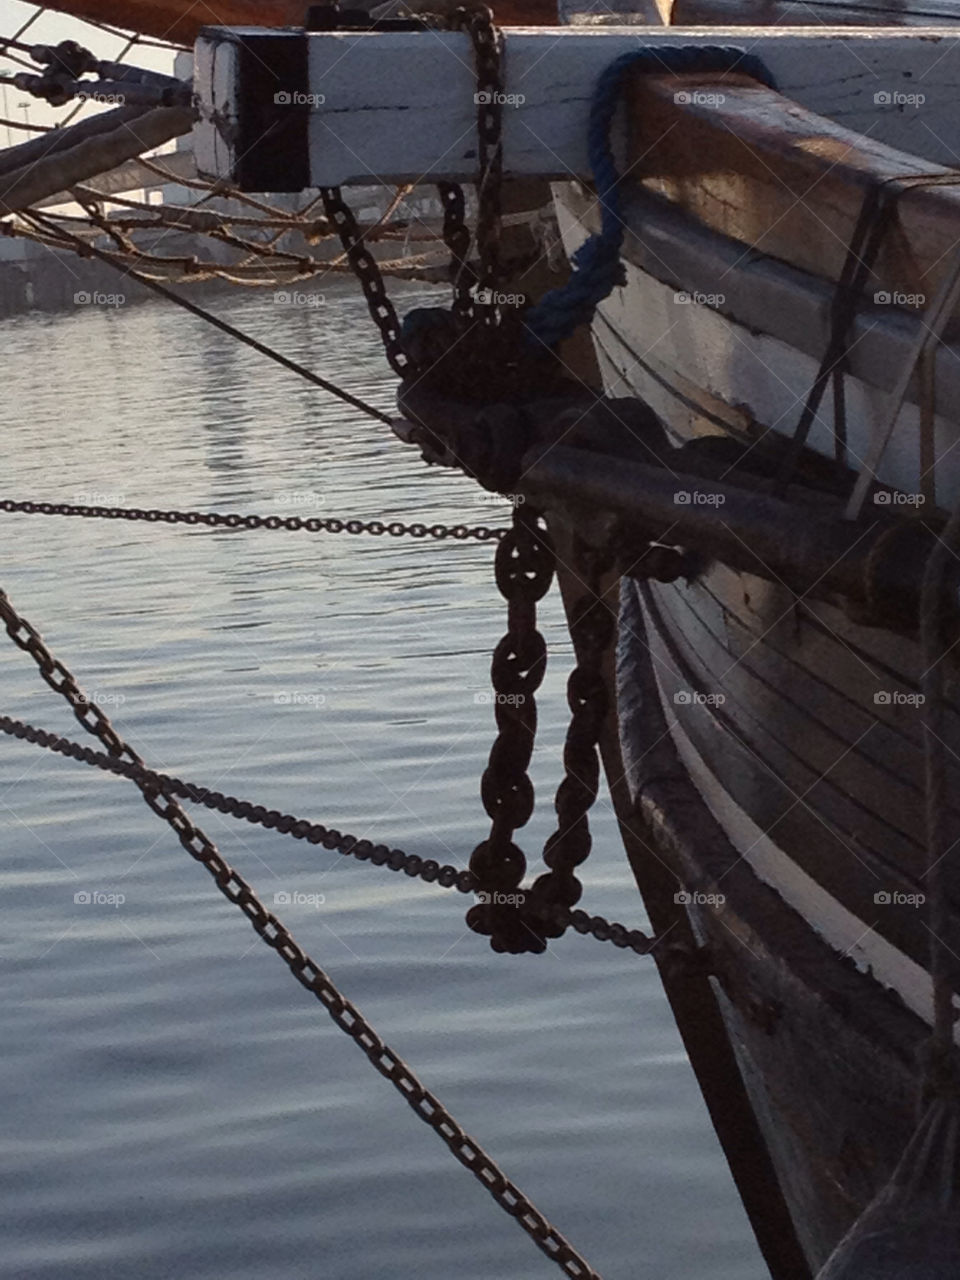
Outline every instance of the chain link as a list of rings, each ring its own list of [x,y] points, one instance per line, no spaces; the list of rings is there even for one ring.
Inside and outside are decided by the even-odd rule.
[[[182,847],[206,868],[224,896],[239,907],[263,941],[277,952],[298,982],[318,999],[335,1023],[357,1043],[374,1067],[395,1086],[419,1117],[436,1132],[457,1160],[472,1172],[495,1200],[517,1221],[543,1252],[574,1280],[602,1280],[599,1276],[471,1138],[395,1052],[386,1045],[356,1007],[342,995],[327,974],[305,953],[279,919],[266,909],[245,879],[226,862],[212,841],[191,820],[176,800],[162,793],[151,780],[133,778],[148,806],[173,828]],[[33,657],[45,681],[67,699],[81,723],[107,747],[108,753],[143,767],[143,760],[118,735],[103,711],[85,698],[71,673],[51,655],[35,628],[16,612],[5,593],[0,590],[0,616],[14,642]],[[89,719],[80,713],[90,711]]]
[[[462,185],[450,182],[437,183],[437,189],[443,210],[443,240],[450,251],[449,278],[453,288],[452,311],[455,317],[465,320],[473,315],[474,301],[471,291],[477,280],[477,275],[469,260],[471,236],[465,222],[465,200]]]
[[[564,747],[564,777],[556,792],[555,807],[559,825],[545,844],[543,858],[550,871],[538,878],[524,899],[523,911],[529,927],[548,938],[561,936],[565,928],[554,909],[574,907],[583,890],[574,870],[588,858],[592,845],[588,814],[598,794],[601,766],[599,747],[600,738],[610,703],[603,668],[604,657],[614,635],[614,617],[602,594],[601,576],[605,566],[602,554],[581,543],[578,550],[577,562],[585,566],[585,589],[570,609],[570,630],[578,661],[568,680],[567,695],[571,716]]]
[[[450,29],[467,31],[473,44],[476,75],[476,88],[478,155],[477,196],[478,200],[476,237],[479,261],[479,271],[469,262],[471,236],[466,224],[464,192],[460,183],[438,182],[437,189],[444,213],[443,239],[451,254],[449,277],[453,287],[452,313],[461,323],[475,316],[484,325],[496,324],[497,310],[492,295],[501,277],[499,257],[502,163],[501,130],[502,104],[502,36],[494,24],[491,9],[482,6],[474,10],[458,8],[451,18]],[[471,291],[479,285],[476,295]]]
[[[309,517],[311,518],[246,515],[227,513],[112,507],[65,503],[49,503],[0,499],[0,512],[78,517],[217,527],[295,531],[402,536],[425,538],[486,541],[503,539],[509,530],[483,526],[407,524],[399,521],[389,521]]]
[[[457,11],[457,23],[469,32],[473,44],[476,73],[477,130],[479,155],[477,233],[479,264],[479,292],[491,300],[480,301],[474,312],[487,325],[496,324],[498,309],[492,297],[500,281],[501,184],[502,180],[502,106],[503,102],[502,61],[503,40],[501,31],[494,24],[492,11],[484,5],[471,11],[463,9]]]
[[[375,258],[368,248],[354,214],[344,200],[340,187],[320,187],[319,191],[327,218],[336,230],[345,253],[364,294],[371,317],[379,329],[388,362],[395,373],[401,378],[410,376],[413,371],[412,363],[402,347],[399,321],[395,310],[387,295],[383,279]]]
[[[351,835],[247,801],[109,756],[90,747],[4,715],[0,715],[0,732],[109,773],[147,784],[165,795],[180,798],[246,822],[367,863],[466,894],[477,892],[478,884],[474,873]],[[644,956],[649,954],[656,942],[641,931],[579,910],[556,909],[557,923],[568,925],[579,933]]]
[[[550,588],[556,560],[541,512],[526,504],[514,508],[512,529],[498,545],[494,566],[498,588],[508,603],[508,630],[495,649],[491,667],[496,722],[498,731],[481,784],[481,799],[492,824],[489,837],[475,848],[469,861],[484,897],[467,912],[466,921],[471,930],[490,937],[493,949],[500,952],[544,951],[546,943],[525,925],[519,908],[524,895],[518,891],[526,869],[526,858],[513,840],[514,831],[528,821],[534,806],[534,790],[527,772],[535,741],[537,722],[536,691],[543,679],[547,658],[545,641],[537,628],[537,603]]]

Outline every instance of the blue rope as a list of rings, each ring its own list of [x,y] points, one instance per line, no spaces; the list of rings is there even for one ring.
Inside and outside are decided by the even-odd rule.
[[[621,255],[624,226],[620,212],[620,179],[610,143],[611,122],[619,102],[626,73],[639,70],[655,74],[693,72],[741,72],[773,88],[771,77],[759,59],[736,46],[687,45],[650,47],[624,53],[605,68],[598,79],[591,104],[588,131],[588,154],[601,211],[601,232],[589,237],[571,259],[574,270],[566,285],[549,292],[526,314],[525,321],[531,340],[551,347],[591,320],[598,303],[626,281]]]

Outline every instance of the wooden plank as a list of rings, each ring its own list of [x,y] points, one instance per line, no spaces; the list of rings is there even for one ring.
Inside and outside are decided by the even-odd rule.
[[[866,193],[879,183],[952,172],[846,129],[743,77],[637,76],[631,86],[631,160],[646,185],[677,202],[703,224],[751,248],[830,280],[838,280]],[[959,185],[909,189],[898,198],[896,219],[883,242],[868,297],[903,295],[900,305],[922,310],[935,292],[960,234],[960,189]],[[890,85],[878,78],[876,93],[909,93],[902,80]],[[894,108],[878,103],[871,133],[884,112]],[[924,98],[924,83],[913,86],[914,96]],[[925,104],[902,109],[922,114]]]
[[[201,28],[215,21],[227,25],[255,23],[263,28],[302,24],[307,6],[299,0],[217,0],[215,13],[207,4],[196,4],[194,0],[53,0],[44,7],[86,20],[108,24],[172,43],[187,44],[195,40]]]
[[[217,0],[216,8],[190,0],[53,0],[46,8],[91,21],[104,23],[159,39],[182,44],[193,43],[203,28],[214,24],[228,26],[251,24],[267,28],[302,26],[308,5],[302,0]],[[505,24],[532,23],[552,24],[556,22],[556,0],[494,0],[492,6],[498,21]]]
[[[884,991],[876,979],[846,961],[778,893],[760,881],[742,852],[731,845],[678,761],[653,680],[646,641],[649,633],[639,606],[640,590],[625,582],[622,601],[618,696],[625,768],[647,839],[687,886],[709,892],[721,887],[727,898],[723,914],[702,912],[699,917],[740,1059],[806,1246],[818,1264],[888,1177],[911,1130],[916,1049],[928,1033],[924,1025]],[[793,1278],[797,1273],[787,1269],[772,1274]]]
[[[827,28],[803,29],[739,28],[699,30],[623,27],[508,28],[505,33],[504,171],[508,176],[589,177],[587,138],[589,107],[598,76],[620,53],[658,46],[736,44],[763,60],[785,96],[848,127],[938,163],[952,164],[955,105],[960,84],[960,62],[953,28]],[[475,77],[468,35],[436,32],[328,33],[308,35],[311,184],[474,178],[477,166]],[[226,58],[225,41],[257,41],[256,29],[208,32],[197,44],[197,81],[205,121],[198,127],[196,149],[201,170],[214,176],[230,177],[245,140],[234,136],[237,99],[248,101],[247,86],[233,83],[237,73],[228,69],[225,83],[216,62],[217,47]],[[923,112],[878,109],[873,96],[880,88],[900,89],[922,80],[927,101]]]
[[[165,168],[170,171],[172,177],[162,177],[142,164],[139,159],[132,159],[109,171],[87,180],[84,185],[88,190],[105,197],[131,190],[146,190],[176,184],[177,177],[192,180],[196,178],[196,168],[192,152],[184,149],[170,153],[165,153],[155,158],[161,160]],[[68,191],[62,191],[37,202],[34,207],[42,209],[73,202],[74,198]]]
[[[748,324],[746,313],[735,321],[722,311],[706,305],[676,305],[675,286],[633,266],[631,235],[626,243],[627,288],[616,290],[598,310],[599,322],[593,325],[620,377],[607,381],[608,394],[639,394],[678,434],[701,433],[721,427],[725,418],[735,427],[738,418],[744,439],[756,441],[768,428],[790,436],[819,366],[820,359],[770,335],[757,314]],[[954,346],[939,348],[936,491],[939,504],[949,506],[960,491],[960,451],[956,424],[957,381],[949,369],[960,370]],[[883,482],[908,493],[922,492],[916,405],[906,405],[877,477]],[[870,445],[872,423],[882,418],[886,398],[879,389],[851,376],[846,378],[848,458],[854,467],[861,465]],[[828,395],[821,404],[808,445],[828,458],[834,458],[833,407]],[[744,263],[742,297],[749,297],[749,280],[762,277],[768,262]],[[561,206],[561,229],[568,252],[584,237],[585,229],[570,237],[564,227],[565,215]],[[766,316],[774,332],[795,328],[794,316],[780,324],[773,310]],[[874,351],[863,365],[858,354],[854,364],[872,377]],[[890,370],[902,367],[892,344]],[[729,300],[739,309],[734,287]],[[637,226],[637,238],[643,240],[642,223]]]
[[[788,768],[787,756],[771,740],[759,741],[757,750],[748,749],[723,711],[703,705],[674,702],[675,694],[696,687],[668,626],[647,595],[646,602],[653,626],[649,639],[657,676],[673,718],[715,775],[726,792],[762,832],[799,867],[856,918],[922,966],[927,960],[929,936],[918,908],[905,902],[894,906],[877,905],[874,896],[879,890],[909,896],[924,891],[918,863],[908,867],[901,848],[871,840],[837,822],[827,788],[815,772],[804,778]],[[950,940],[956,952],[960,947],[960,916],[951,912]]]
[[[712,25],[735,26],[779,25],[792,26],[813,26],[819,24],[862,26],[872,25],[909,26],[958,23],[960,18],[955,0],[909,0],[905,7],[894,0],[802,0],[802,4],[795,0],[673,0],[672,21],[678,26]]]
[[[190,131],[193,115],[189,108],[163,108],[147,110],[135,121],[100,137],[91,137],[74,146],[0,176],[0,213],[12,212],[29,207],[49,196],[58,195],[65,189],[113,169],[125,161]]]

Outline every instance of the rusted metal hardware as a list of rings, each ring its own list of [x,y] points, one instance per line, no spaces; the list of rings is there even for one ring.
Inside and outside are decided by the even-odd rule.
[[[471,237],[466,223],[465,200],[463,188],[460,184],[448,182],[437,183],[438,194],[442,205],[444,217],[442,234],[444,242],[450,252],[449,278],[453,291],[452,313],[459,321],[467,321],[473,312],[473,302],[472,289],[477,279],[476,273],[469,260],[470,255]]]
[[[515,830],[527,823],[534,809],[534,790],[527,772],[534,745],[537,726],[536,691],[542,681],[547,658],[545,641],[537,628],[537,602],[545,595],[553,579],[555,560],[552,544],[539,512],[525,504],[514,508],[512,530],[499,544],[495,563],[497,586],[508,603],[508,630],[495,650],[491,667],[497,734],[481,784],[482,803],[492,823],[489,837],[474,849],[469,864],[477,879],[480,901],[467,912],[467,925],[475,932],[490,936],[493,949],[500,952],[544,951],[544,939],[525,924],[520,887],[526,868],[526,858],[513,840]]]
[[[67,503],[45,503],[0,499],[0,512],[54,516],[61,516],[193,525],[253,530],[259,529],[381,536],[466,540],[493,541],[502,539],[508,532],[505,528],[460,525],[451,526],[389,521],[309,517],[310,518],[248,515],[228,513],[109,507]]]
[[[502,127],[503,83],[501,66],[503,43],[502,34],[494,24],[492,11],[485,7],[457,10],[456,23],[468,31],[473,45],[476,73],[477,132],[479,159],[477,186],[478,209],[477,218],[477,245],[479,260],[478,294],[475,298],[474,313],[485,325],[496,325],[500,309],[494,295],[501,278],[499,258],[501,221],[502,147],[501,137]]]
[[[690,474],[608,457],[559,445],[547,451],[529,452],[525,461],[524,490],[543,505],[570,504],[571,512],[581,508],[600,510],[617,517],[651,540],[698,551],[742,571],[786,586],[796,594],[842,604],[862,622],[913,635],[919,619],[920,583],[916,565],[924,563],[936,541],[939,522],[878,515],[868,523],[847,521],[834,514],[835,507],[805,505]],[[952,626],[958,625],[956,603]]]
[[[114,775],[145,783],[164,795],[181,799],[279,833],[367,863],[466,894],[477,892],[477,881],[472,872],[340,832],[317,823],[243,800],[110,756],[85,745],[5,715],[0,715],[0,732]],[[656,947],[659,959],[668,946],[636,929],[578,910],[556,912],[558,922],[584,935],[645,957]]]
[[[387,295],[385,285],[376,260],[366,245],[363,234],[339,187],[320,187],[320,194],[327,218],[336,230],[347,258],[360,285],[367,303],[369,312],[380,333],[388,362],[395,373],[402,378],[414,373],[414,368],[401,343],[400,324],[394,308]]]
[[[224,859],[212,841],[192,821],[177,801],[159,791],[152,781],[133,779],[149,807],[169,824],[184,849],[210,873],[221,893],[242,910],[259,936],[279,955],[297,981],[318,999],[338,1027],[354,1040],[380,1074],[390,1081],[423,1122],[431,1127],[462,1165],[470,1171],[548,1257],[574,1280],[602,1279],[458,1123],[395,1052],[386,1045],[356,1007],[342,995],[327,974],[304,951],[277,917],[267,911],[247,882]],[[102,710],[86,698],[72,674],[54,658],[34,627],[17,613],[4,592],[0,591],[0,617],[14,642],[33,657],[45,682],[68,701],[81,724],[106,746],[109,753],[143,769],[143,759],[119,736]]]
[[[487,487],[522,497],[543,509],[562,513],[588,541],[616,552],[622,573],[666,581],[695,576],[711,559],[783,586],[795,593],[839,605],[857,622],[915,636],[919,621],[920,585],[916,565],[925,563],[944,524],[938,515],[922,519],[893,514],[890,501],[874,505],[870,519],[848,520],[841,515],[852,477],[821,470],[816,458],[804,459],[806,484],[795,483],[789,501],[770,493],[781,465],[777,455],[721,437],[704,437],[673,448],[655,414],[639,400],[587,402],[577,398],[548,397],[483,408],[416,388],[402,388],[398,398],[402,414],[416,423],[406,437],[419,444],[428,460],[458,466]],[[960,630],[960,600],[945,601],[954,635]]]
[[[598,793],[600,777],[599,741],[610,703],[602,665],[615,631],[615,617],[603,594],[601,579],[607,565],[602,552],[578,542],[575,548],[575,564],[584,577],[583,590],[569,610],[569,625],[578,661],[568,680],[567,695],[571,715],[564,747],[564,776],[556,793],[555,808],[559,825],[545,843],[543,858],[550,870],[535,881],[522,906],[523,919],[535,934],[548,938],[561,937],[565,927],[553,917],[553,908],[572,908],[581,896],[582,886],[574,872],[590,855],[592,844],[588,815]]]

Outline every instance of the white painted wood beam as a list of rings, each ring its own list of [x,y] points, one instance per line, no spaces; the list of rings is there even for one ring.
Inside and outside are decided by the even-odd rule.
[[[783,95],[849,128],[940,164],[960,165],[960,33],[957,28],[641,28],[633,27],[507,28],[505,38],[504,168],[507,176],[590,177],[586,146],[589,105],[598,76],[619,54],[646,47],[733,44],[762,59]],[[286,84],[282,70],[260,77],[256,93],[291,94],[292,102],[276,104],[302,113],[309,155],[304,186],[473,178],[476,168],[474,73],[470,41],[466,33],[408,32],[288,34],[306,48],[305,77],[300,84]],[[210,29],[197,44],[196,81],[204,118],[195,135],[199,169],[213,177],[234,177],[242,148],[254,140],[243,133],[241,102],[251,100],[250,55],[238,52],[238,40],[256,53],[265,31]]]

